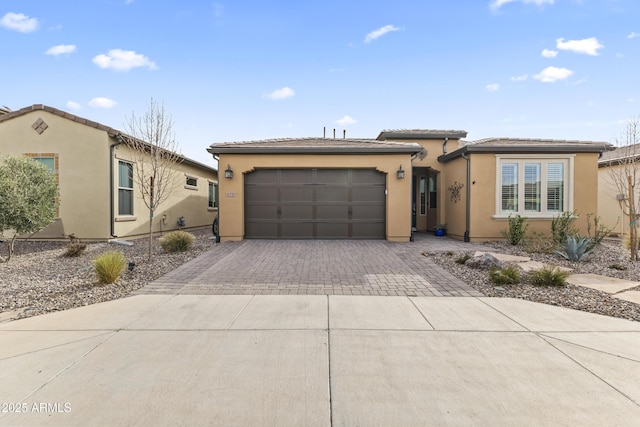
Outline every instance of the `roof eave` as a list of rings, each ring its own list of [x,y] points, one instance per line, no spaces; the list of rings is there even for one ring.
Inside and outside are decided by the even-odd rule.
[[[532,146],[479,146],[467,145],[456,150],[450,153],[445,154],[438,157],[439,163],[446,163],[460,157],[464,154],[471,153],[514,154],[559,154],[582,153],[601,153],[608,150],[607,146],[602,145],[586,146],[587,145],[575,146],[562,145],[558,146],[540,146],[536,147]]]
[[[259,147],[215,147],[211,146],[206,150],[213,155],[226,154],[410,154],[412,155],[420,152],[422,148],[416,147],[377,147],[373,148],[353,147]]]
[[[447,133],[446,132],[436,133],[421,133],[401,132],[387,131],[383,131],[375,138],[378,140],[385,140],[391,136],[394,140],[398,139],[415,140],[441,140],[445,138],[458,139],[467,138],[467,131],[459,131]]]

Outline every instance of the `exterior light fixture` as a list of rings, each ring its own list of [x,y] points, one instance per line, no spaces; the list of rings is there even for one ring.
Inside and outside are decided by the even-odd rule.
[[[400,165],[400,167],[397,172],[397,179],[404,179],[405,175],[405,171],[402,169],[402,165]]]
[[[233,177],[233,170],[231,169],[229,163],[227,167],[228,168],[224,171],[225,177],[225,178],[230,179],[234,178]]]

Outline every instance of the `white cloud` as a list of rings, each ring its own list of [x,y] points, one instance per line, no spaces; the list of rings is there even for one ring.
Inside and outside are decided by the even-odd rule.
[[[99,67],[103,69],[113,69],[117,71],[127,71],[133,68],[141,67],[145,67],[150,70],[158,69],[155,63],[145,56],[134,51],[126,51],[119,49],[111,49],[107,55],[101,54],[93,58],[93,62]]]
[[[552,83],[556,81],[565,79],[572,75],[574,71],[564,68],[559,68],[550,66],[546,68],[539,73],[534,76],[534,79],[538,80],[542,82]]]
[[[494,92],[498,90],[499,90],[500,85],[496,83],[492,83],[494,84],[489,84],[485,86],[486,90],[491,91],[489,92]]]
[[[283,88],[275,90],[272,92],[268,94],[264,95],[264,97],[269,99],[276,100],[284,99],[289,98],[294,96],[295,94],[294,90],[288,87],[283,87]]]
[[[102,97],[96,97],[89,101],[89,106],[97,108],[111,108],[118,104],[117,103],[117,102],[108,98]]]
[[[346,115],[340,119],[336,120],[336,123],[342,125],[349,125],[357,123],[355,122],[357,121],[348,115]]]
[[[75,45],[66,45],[62,44],[62,45],[53,46],[46,51],[45,54],[55,56],[65,54],[69,54],[77,51],[77,49]]]
[[[490,8],[496,10],[506,4],[514,2],[519,1],[525,4],[534,4],[538,6],[543,6],[541,5],[548,4],[553,5],[556,0],[492,0],[490,3]]]
[[[631,32],[627,37],[628,39],[632,39],[635,38],[640,37],[640,34],[635,32]]]
[[[369,43],[378,38],[390,32],[398,31],[401,29],[398,27],[393,26],[395,25],[386,25],[382,27],[371,32],[367,34],[364,40],[364,43]]]
[[[79,110],[81,107],[79,103],[73,101],[69,101],[66,103],[66,107],[72,110]]]
[[[9,12],[3,16],[0,20],[0,26],[4,27],[10,30],[14,30],[19,32],[26,33],[32,32],[38,30],[38,20],[35,18],[31,18],[21,13],[17,13]]]
[[[555,58],[558,54],[558,52],[553,50],[545,49],[543,49],[541,53],[541,56],[547,58]]]
[[[598,49],[605,47],[594,37],[580,40],[569,40],[565,42],[563,38],[556,39],[556,47],[561,50],[566,50],[571,51],[575,53],[580,53],[595,56],[599,55]]]
[[[629,98],[628,97],[627,102],[632,103],[636,102],[635,101],[634,98]]]
[[[134,2],[134,0],[125,0],[124,4],[127,5],[133,4]]]
[[[516,82],[523,81],[527,80],[528,76],[527,74],[523,74],[525,75],[518,76],[514,76],[510,78],[510,80]]]

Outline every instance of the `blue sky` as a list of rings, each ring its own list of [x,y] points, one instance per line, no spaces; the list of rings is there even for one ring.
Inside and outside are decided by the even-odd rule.
[[[611,142],[623,132],[627,120],[640,116],[640,3],[636,0],[437,0],[209,1],[107,0],[75,1],[34,0],[23,2],[0,0],[0,104],[15,110],[33,104],[49,105],[122,130],[129,114],[143,115],[152,96],[172,114],[181,153],[207,164],[214,164],[206,149],[211,143],[268,138],[318,136],[346,129],[348,137],[375,138],[382,129],[414,128],[467,130],[469,140],[493,137],[579,139]]]

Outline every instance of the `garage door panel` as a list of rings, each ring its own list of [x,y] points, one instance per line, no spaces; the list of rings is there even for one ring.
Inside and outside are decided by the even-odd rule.
[[[328,238],[332,239],[355,238],[379,239],[385,237],[386,205],[385,187],[386,175],[371,169],[296,169],[268,170],[264,169],[245,174],[245,238]]]
[[[316,184],[338,184],[347,185],[348,181],[349,170],[343,169],[318,169],[317,171]]]
[[[270,187],[246,186],[245,189],[245,200],[249,202],[249,204],[256,203],[270,202],[272,203],[277,200],[278,197],[277,188]]]
[[[278,234],[278,224],[275,222],[252,222],[246,221],[245,232],[247,236],[251,236],[253,238],[272,238],[273,236]]]
[[[352,196],[351,200],[354,202],[374,202],[379,204],[380,199],[384,200],[384,188],[372,187],[364,187],[360,188],[352,188]]]
[[[349,189],[345,187],[316,187],[315,190],[316,198],[319,203],[345,203],[349,201]]]
[[[250,209],[246,209],[245,216],[246,220],[273,220],[277,215],[279,209],[278,205],[272,204],[252,204]]]
[[[309,220],[309,218],[312,218],[313,211],[313,207],[310,205],[289,205],[280,207],[280,213],[279,220]]]
[[[327,206],[320,205],[316,207],[317,211],[317,218],[319,221],[326,220],[348,220],[348,207],[343,205],[332,205]]]
[[[355,205],[351,207],[352,215],[352,219],[355,221],[366,220],[371,221],[375,220],[380,221],[380,218],[384,218],[384,213],[385,211],[384,206],[366,205]]]
[[[348,236],[349,232],[349,225],[345,222],[318,222],[317,225],[317,236],[320,237],[330,239],[339,239],[346,238],[343,236]]]
[[[314,224],[307,222],[286,222],[281,224],[281,238],[285,238],[296,239],[305,238],[309,239],[314,238]]]
[[[280,187],[280,201],[284,203],[289,202],[313,202],[313,188],[307,187]]]

